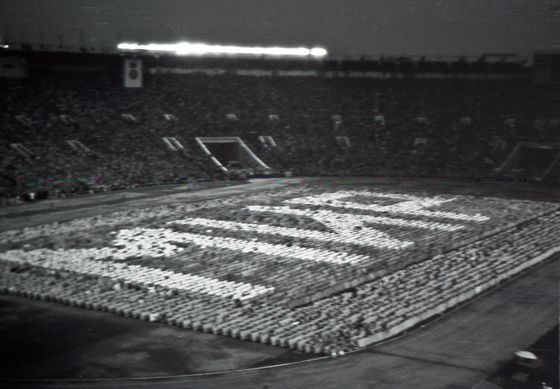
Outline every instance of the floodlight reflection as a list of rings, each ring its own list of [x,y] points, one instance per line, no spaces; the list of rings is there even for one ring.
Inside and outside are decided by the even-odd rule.
[[[152,44],[142,45],[134,43],[120,43],[117,48],[123,50],[146,51],[153,51],[172,52],[178,55],[218,55],[222,54],[233,55],[259,55],[282,56],[306,56],[321,57],[327,55],[327,51],[322,48],[294,48],[272,47],[254,47],[232,46],[210,45],[196,43],[180,42],[173,44]]]

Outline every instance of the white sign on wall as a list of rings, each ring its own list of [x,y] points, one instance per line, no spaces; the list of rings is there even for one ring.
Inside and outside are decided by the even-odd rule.
[[[124,87],[129,88],[141,88],[143,85],[142,64],[142,60],[136,59],[124,59]]]

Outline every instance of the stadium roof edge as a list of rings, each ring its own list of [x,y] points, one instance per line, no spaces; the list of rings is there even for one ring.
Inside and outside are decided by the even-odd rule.
[[[375,54],[346,54],[342,53],[332,54],[330,53],[324,56],[313,56],[311,55],[299,57],[264,55],[209,55],[202,58],[231,59],[242,58],[240,59],[251,58],[256,59],[279,60],[321,61],[325,60],[332,61],[391,61],[398,62],[409,61],[416,62],[420,61],[437,62],[455,62],[460,61],[475,62],[483,58],[506,58],[519,59],[519,61],[507,61],[510,62],[522,62],[526,57],[513,53],[486,53],[475,55],[439,55],[401,54],[397,55]],[[201,58],[198,56],[179,56],[172,53],[164,52],[151,52],[144,50],[130,50],[124,51],[116,48],[96,49],[89,49],[84,47],[68,46],[58,50],[49,50],[41,49],[41,45],[35,44],[9,43],[7,48],[0,48],[0,55],[6,52],[54,54],[70,54],[122,56],[138,56],[148,58],[170,57],[187,58]],[[535,50],[534,53],[560,53],[560,50]]]
[[[78,64],[99,67],[110,66],[120,69],[123,58],[135,58],[144,60],[144,68],[216,68],[230,69],[245,68],[255,70],[312,70],[323,71],[364,72],[378,71],[385,72],[446,72],[450,73],[455,72],[499,74],[503,72],[510,74],[528,74],[533,67],[528,58],[514,57],[519,61],[502,60],[504,54],[486,54],[492,58],[477,56],[430,56],[408,55],[396,56],[374,55],[352,55],[330,54],[321,58],[304,57],[300,58],[293,57],[241,56],[178,56],[167,53],[156,54],[144,51],[140,52],[130,51],[123,52],[115,51],[107,52],[26,50],[14,48],[0,49],[0,57],[9,56],[19,56],[24,58],[31,67],[40,68],[52,64],[74,66]]]

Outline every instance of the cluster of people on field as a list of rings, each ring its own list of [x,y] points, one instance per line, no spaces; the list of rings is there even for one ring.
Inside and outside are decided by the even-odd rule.
[[[370,282],[366,282],[316,300],[312,304],[290,308],[291,293],[279,293],[269,286],[229,280],[222,274],[193,275],[179,268],[190,263],[179,257],[170,259],[170,268],[163,267],[160,258],[140,262],[113,257],[114,249],[18,249],[5,251],[0,256],[2,291],[45,300],[51,300],[86,308],[102,310],[151,321],[159,321],[178,326],[312,352],[322,352],[335,355],[397,334],[495,286],[500,282],[539,262],[552,253],[560,250],[559,212],[551,212],[536,219],[454,250],[385,274]],[[296,283],[293,277],[298,274],[296,265],[296,272],[283,277],[290,269],[277,274],[287,286],[306,287],[311,295],[315,278],[300,278]],[[225,256],[215,260],[223,264]],[[243,262],[250,265],[250,260],[244,257]]]

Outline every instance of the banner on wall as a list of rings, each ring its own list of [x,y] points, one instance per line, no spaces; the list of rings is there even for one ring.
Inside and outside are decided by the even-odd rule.
[[[142,60],[136,59],[124,59],[124,87],[129,88],[141,88],[143,85],[142,64]]]
[[[0,78],[28,78],[28,64],[25,59],[20,57],[14,56],[0,56]]]

